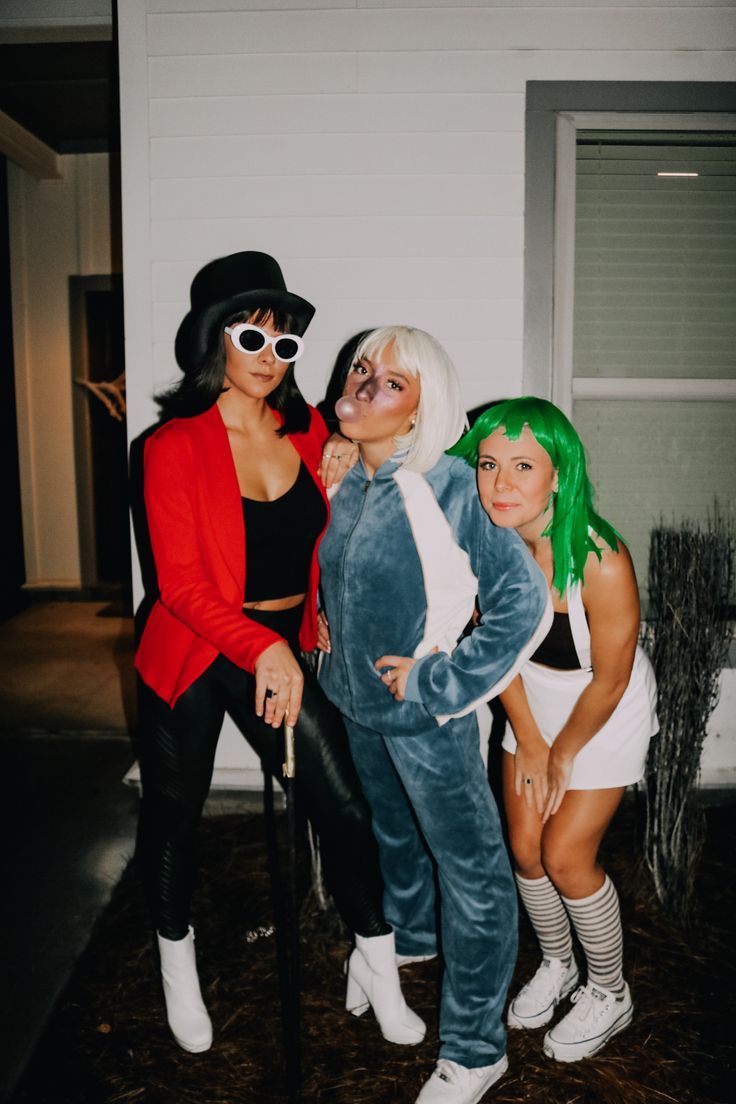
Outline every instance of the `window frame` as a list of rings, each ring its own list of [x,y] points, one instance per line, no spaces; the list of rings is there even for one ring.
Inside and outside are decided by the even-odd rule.
[[[522,382],[524,393],[548,397],[570,415],[574,399],[634,399],[691,400],[736,399],[736,381],[699,379],[572,379],[574,288],[576,143],[577,129],[717,130],[736,129],[736,83],[704,82],[528,82],[527,83],[525,183],[524,358]]]
[[[555,209],[552,380],[552,400],[570,416],[575,399],[649,399],[701,401],[719,399],[736,400],[736,379],[690,379],[681,377],[633,378],[575,378],[573,372],[574,285],[575,271],[577,130],[647,130],[663,132],[668,130],[698,132],[736,130],[736,115],[708,113],[676,114],[561,112],[556,117]]]

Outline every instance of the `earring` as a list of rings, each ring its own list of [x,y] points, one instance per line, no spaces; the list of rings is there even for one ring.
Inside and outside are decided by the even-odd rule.
[[[413,415],[410,422],[410,426],[413,430],[416,424],[416,415]]]

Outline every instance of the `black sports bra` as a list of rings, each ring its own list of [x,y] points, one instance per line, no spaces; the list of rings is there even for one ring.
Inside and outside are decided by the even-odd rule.
[[[270,501],[260,501],[242,497],[242,502],[246,536],[246,577],[244,602],[274,599],[305,593],[308,588],[309,573],[315,542],[326,524],[327,512],[325,503],[313,478],[302,460],[295,483],[280,498]]]
[[[553,623],[547,635],[531,658],[533,662],[542,664],[560,670],[572,670],[582,668],[574,643],[568,613],[554,612]]]

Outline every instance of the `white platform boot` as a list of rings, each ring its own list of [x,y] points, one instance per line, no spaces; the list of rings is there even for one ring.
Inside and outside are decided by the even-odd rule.
[[[353,1015],[360,1016],[371,1006],[378,1022],[383,1036],[387,1041],[402,1045],[417,1045],[422,1041],[426,1032],[426,1025],[406,1004],[401,989],[396,961],[394,935],[391,931],[388,935],[373,937],[362,937],[356,934],[356,945],[347,963],[347,978],[346,1009]]]
[[[188,1052],[197,1053],[208,1050],[212,1044],[212,1027],[210,1019],[202,999],[196,964],[193,930],[190,926],[184,939],[173,941],[158,935],[161,971],[168,1023],[178,1045]]]

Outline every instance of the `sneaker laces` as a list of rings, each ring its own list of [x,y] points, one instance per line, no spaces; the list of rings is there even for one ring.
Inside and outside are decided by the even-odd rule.
[[[565,1018],[567,1023],[587,1035],[589,1026],[593,1025],[605,1015],[616,998],[610,993],[589,982],[586,986],[579,987],[571,996],[571,1002],[574,1006]]]
[[[534,975],[521,989],[517,998],[531,995],[545,1003],[549,1003],[562,989],[564,978],[568,968],[561,960],[555,960],[561,964],[559,969],[554,965],[552,960],[544,958]]]

